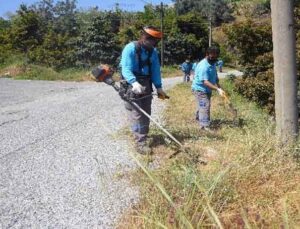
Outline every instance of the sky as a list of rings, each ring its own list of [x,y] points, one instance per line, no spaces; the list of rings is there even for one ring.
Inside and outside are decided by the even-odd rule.
[[[160,2],[162,2],[166,4],[168,4],[172,2],[171,0],[77,0],[77,7],[79,8],[86,9],[97,6],[101,9],[109,10],[115,8],[116,3],[119,3],[119,7],[124,10],[133,11],[143,10],[143,6],[148,3],[156,4],[160,4]],[[38,2],[38,0],[0,0],[0,17],[6,17],[6,16],[8,12],[13,13],[17,10],[20,4],[23,3],[27,5],[30,5],[36,2]]]

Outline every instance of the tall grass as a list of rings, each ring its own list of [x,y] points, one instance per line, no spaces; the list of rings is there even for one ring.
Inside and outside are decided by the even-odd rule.
[[[15,54],[13,55],[7,55],[5,58],[4,57],[0,63],[0,69],[1,69],[11,66],[18,66],[24,63],[25,62],[25,58],[23,54]]]
[[[3,76],[11,77],[15,79],[40,80],[55,80],[74,81],[78,81],[91,80],[90,69],[70,68],[58,71],[52,68],[34,64],[26,64],[25,57],[22,55],[10,55],[4,63],[0,64],[0,77]],[[175,77],[183,75],[181,71],[177,66],[164,66],[161,71],[163,77]],[[117,71],[116,73],[116,78],[119,78]]]
[[[70,68],[59,71],[57,71],[52,68],[31,64],[26,65],[22,59],[17,60],[13,63],[1,68],[0,71],[0,76],[3,75],[16,79],[37,80],[48,80],[52,81],[56,80],[73,81],[78,81],[91,80],[90,72],[86,69]]]
[[[233,92],[230,81],[222,81],[223,85],[230,94],[232,102],[238,110],[238,119],[234,119],[221,97],[213,96],[212,116],[214,133],[207,133],[199,130],[194,118],[195,102],[190,90],[190,85],[186,84],[179,85],[170,91],[171,100],[165,114],[168,129],[189,148],[190,152],[208,162],[207,165],[194,163],[181,152],[174,159],[168,159],[163,156],[172,151],[172,147],[166,146],[162,136],[156,130],[152,131],[152,137],[156,139],[155,150],[155,156],[160,158],[160,168],[150,171],[145,164],[139,163],[142,169],[134,175],[136,183],[141,186],[142,201],[121,223],[120,228],[201,228],[209,227],[224,228],[268,228],[289,227],[294,228],[300,225],[300,171],[295,157],[298,155],[298,147],[278,148],[274,133],[274,122],[265,112]]]
[[[71,68],[59,71],[55,71],[54,69],[41,66],[37,65],[30,65],[26,67],[25,71],[15,77],[15,79],[21,79],[42,80],[51,80],[51,81],[55,80],[74,81],[78,81],[89,80],[91,79],[88,71],[83,69],[81,69]]]
[[[163,66],[161,70],[162,77],[167,78],[173,77],[177,77],[183,75],[182,71],[180,70],[179,66]]]

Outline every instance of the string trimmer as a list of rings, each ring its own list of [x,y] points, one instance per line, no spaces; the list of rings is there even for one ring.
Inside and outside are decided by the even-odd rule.
[[[186,149],[182,143],[181,143],[167,130],[158,122],[155,120],[145,111],[137,104],[133,98],[132,93],[134,93],[130,90],[125,90],[123,89],[127,87],[122,87],[118,86],[112,77],[114,73],[114,71],[107,65],[101,65],[92,70],[92,74],[97,82],[103,82],[113,87],[118,93],[123,100],[128,102],[147,117],[165,134],[172,140],[176,143],[180,150],[186,153],[190,156],[193,161],[197,160],[197,162],[206,163],[203,161],[198,159],[195,159],[191,153]],[[125,83],[127,83],[122,81],[121,80],[120,84]],[[146,95],[148,96],[152,96],[152,94],[150,95]],[[141,97],[140,99],[144,98],[145,97]]]

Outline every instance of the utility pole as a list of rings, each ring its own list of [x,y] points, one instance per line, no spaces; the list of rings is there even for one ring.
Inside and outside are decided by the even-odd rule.
[[[209,23],[209,47],[212,46],[212,19],[210,14]]]
[[[211,1],[213,0],[209,0],[209,47],[212,46],[212,5]]]
[[[117,13],[120,9],[120,5],[117,1],[115,4],[115,10]]]
[[[298,113],[297,94],[296,49],[296,41],[294,27],[293,11],[294,7],[294,0],[271,0],[271,8],[273,40],[274,69],[275,81],[275,102],[276,124],[276,132],[280,142],[286,144],[295,140],[298,135]]]
[[[164,33],[163,33],[164,31],[164,25],[163,27],[164,22],[163,17],[164,19],[164,13],[163,2],[161,2],[160,12],[161,26],[161,31],[163,34],[163,35],[161,39],[161,65],[163,68],[164,64]]]

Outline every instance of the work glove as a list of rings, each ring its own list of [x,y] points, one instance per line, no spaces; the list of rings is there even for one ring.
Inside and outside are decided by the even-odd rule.
[[[226,94],[224,90],[220,88],[217,89],[218,94],[222,97],[225,97]]]
[[[140,83],[136,82],[132,83],[132,92],[135,94],[140,95],[138,94],[143,94],[145,90],[145,86],[144,88]]]
[[[158,98],[164,100],[165,99],[169,99],[169,96],[161,89],[163,88],[158,88],[157,90]]]

